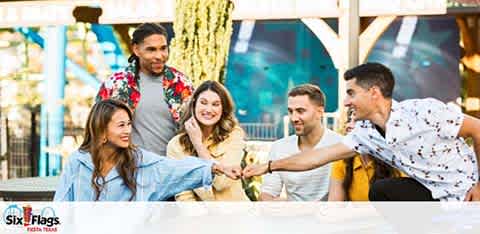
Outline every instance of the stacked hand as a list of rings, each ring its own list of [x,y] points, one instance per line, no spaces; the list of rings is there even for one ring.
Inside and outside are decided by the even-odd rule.
[[[249,178],[255,176],[263,175],[263,174],[267,173],[268,168],[267,164],[254,165],[250,165],[246,167],[242,170],[241,167],[237,166],[226,166],[219,164],[214,164],[214,168],[213,169],[215,173],[219,173],[223,174],[228,177],[235,180],[242,178]]]
[[[241,167],[235,166],[225,166],[221,164],[214,164],[212,168],[212,171],[216,174],[222,174],[234,180],[240,179],[242,175],[242,171]]]
[[[259,176],[267,173],[268,171],[268,164],[264,163],[264,164],[253,165],[249,165],[247,166],[243,169],[242,174],[243,178],[249,178],[255,176]]]

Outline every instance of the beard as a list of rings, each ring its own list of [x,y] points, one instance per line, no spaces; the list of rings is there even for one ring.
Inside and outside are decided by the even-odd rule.
[[[306,132],[305,126],[304,126],[299,130],[295,129],[295,134],[298,136],[303,136],[307,135]]]
[[[149,70],[149,72],[150,72],[152,76],[156,77],[162,75],[165,67],[165,65],[164,65],[160,72],[156,72],[152,69]]]
[[[295,130],[295,134],[298,136],[306,136],[312,133],[312,131],[316,128],[310,125],[308,126],[304,124],[300,131]]]
[[[139,63],[141,64],[139,68],[141,71],[143,67],[143,72],[144,70],[147,74],[148,75],[155,77],[157,77],[163,74],[164,68],[165,70],[166,63],[163,63],[162,69],[158,72],[154,71],[152,63],[144,62],[146,63]]]

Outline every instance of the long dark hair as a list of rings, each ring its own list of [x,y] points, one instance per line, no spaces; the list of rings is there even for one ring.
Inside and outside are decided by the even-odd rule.
[[[130,109],[122,102],[110,99],[108,99],[96,103],[92,108],[88,117],[84,135],[84,140],[80,147],[80,151],[87,152],[91,155],[94,167],[91,182],[95,192],[95,202],[99,199],[100,194],[105,184],[105,179],[100,173],[104,165],[100,153],[102,147],[105,147],[104,138],[108,125],[116,111],[121,110],[126,111],[131,121],[133,119],[133,115]],[[125,185],[131,190],[132,194],[129,200],[132,201],[136,194],[137,155],[135,146],[130,142],[127,148],[123,148],[117,147],[114,152],[116,163],[116,167]]]
[[[380,160],[371,156],[369,157],[372,162],[374,170],[374,176],[370,179],[369,183],[370,185],[377,180],[388,178],[396,177],[400,177],[400,173],[396,170],[387,164]],[[347,200],[351,200],[349,194],[349,190],[353,181],[353,170],[354,172],[353,164],[355,156],[350,158],[344,159],[346,166],[345,171],[346,169],[345,177],[343,181],[342,186],[345,192],[346,198]]]
[[[131,43],[133,45],[143,43],[144,39],[152,35],[163,35],[167,40],[168,36],[167,32],[164,27],[157,23],[143,23],[137,27],[133,33]],[[129,58],[128,61],[129,63],[133,64],[133,70],[136,78],[138,79],[139,75],[140,68],[140,64],[139,57],[132,53]]]
[[[208,90],[215,92],[220,98],[222,106],[222,114],[220,120],[215,124],[214,129],[212,134],[213,146],[225,140],[238,124],[238,122],[234,115],[234,104],[232,99],[229,93],[222,84],[216,81],[209,80],[202,83],[195,91],[188,105],[188,109],[182,117],[180,121],[180,128],[178,133],[181,134],[180,138],[180,142],[185,152],[191,155],[197,155],[193,145],[187,133],[186,134],[185,123],[186,121],[191,118],[200,94]]]

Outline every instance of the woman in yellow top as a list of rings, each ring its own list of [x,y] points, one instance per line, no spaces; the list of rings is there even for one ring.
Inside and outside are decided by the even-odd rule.
[[[205,159],[212,159],[220,162],[225,165],[234,166],[239,166],[243,157],[245,144],[243,131],[240,127],[234,115],[234,105],[231,96],[224,86],[215,81],[204,81],[195,91],[189,104],[189,111],[187,111],[180,122],[180,127],[179,134],[170,140],[167,146],[167,156],[177,159],[181,159],[189,155],[195,156]],[[242,187],[241,180],[232,180],[222,175],[214,177],[212,188],[199,188],[180,193],[175,196],[176,201],[249,201]]]
[[[381,161],[369,155],[357,155],[357,156],[343,160],[335,161],[332,166],[331,179],[329,188],[328,201],[369,201],[368,196],[370,184],[379,179],[383,179],[387,178],[405,176],[404,174]],[[350,112],[348,116],[347,125],[345,129],[347,133],[354,129],[355,123],[353,113]]]

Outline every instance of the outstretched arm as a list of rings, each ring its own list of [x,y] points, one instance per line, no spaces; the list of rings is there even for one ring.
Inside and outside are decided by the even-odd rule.
[[[472,138],[477,161],[477,163],[480,171],[480,119],[475,118],[465,114],[464,119],[459,131],[458,136],[465,138]],[[470,189],[466,196],[465,201],[480,201],[480,185],[478,182],[475,186]]]
[[[240,179],[242,170],[240,166],[226,166],[222,164],[216,163],[215,162],[212,166],[212,173],[215,174],[222,175],[222,174],[231,179],[234,180]]]
[[[348,147],[342,143],[337,143],[337,144],[330,146],[308,151],[302,152],[289,157],[278,160],[272,161],[270,163],[270,171],[305,171],[317,168],[326,164],[330,162],[343,159],[354,156],[355,152]],[[265,164],[247,166],[243,171],[243,176],[247,178],[258,175],[262,175],[268,172],[269,163],[263,163]]]

